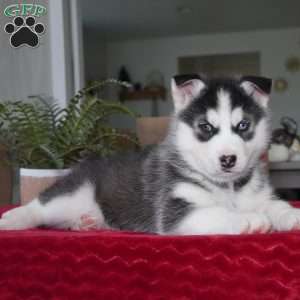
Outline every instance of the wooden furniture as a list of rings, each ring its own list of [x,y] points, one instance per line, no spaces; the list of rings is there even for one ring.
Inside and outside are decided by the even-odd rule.
[[[136,128],[137,136],[142,146],[151,145],[156,144],[162,141],[166,135],[170,120],[170,117],[141,117],[143,118],[138,118],[136,122]]]
[[[133,100],[151,100],[152,102],[151,116],[157,116],[159,115],[158,102],[160,100],[165,100],[166,98],[166,89],[163,87],[158,87],[154,88],[145,88],[141,90],[130,90],[126,89],[122,90],[119,96],[121,102]]]
[[[7,153],[3,146],[0,146],[0,205],[8,204],[11,203],[12,196],[13,176],[13,171],[11,167],[4,162],[7,158]]]
[[[276,189],[300,189],[300,162],[296,161],[292,161],[288,162],[269,163],[270,178],[273,185]]]

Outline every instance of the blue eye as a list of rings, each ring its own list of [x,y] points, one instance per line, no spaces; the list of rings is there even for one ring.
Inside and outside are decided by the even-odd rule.
[[[249,130],[251,123],[249,120],[242,120],[236,127],[238,131],[243,132],[247,131],[248,130]]]
[[[200,129],[204,132],[211,133],[213,132],[214,128],[211,124],[207,123],[201,123],[198,125]]]

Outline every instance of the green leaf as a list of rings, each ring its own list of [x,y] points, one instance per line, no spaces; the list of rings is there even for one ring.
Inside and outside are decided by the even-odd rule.
[[[36,99],[32,102],[14,101],[16,102],[0,102],[0,142],[8,146],[10,153],[12,153],[16,163],[22,167],[45,168],[60,168],[67,167],[76,162],[82,159],[83,155],[88,155],[92,153],[102,156],[109,155],[115,152],[122,150],[118,139],[122,138],[126,138],[127,135],[120,132],[110,126],[108,117],[114,114],[124,114],[134,118],[136,115],[124,105],[118,102],[100,99],[90,95],[91,91],[100,90],[108,84],[114,84],[118,86],[126,86],[126,83],[120,82],[116,80],[105,80],[107,81],[97,82],[90,86],[81,90],[70,100],[67,108],[61,108],[57,103],[51,104],[41,98]],[[136,145],[136,138],[128,135],[128,140],[134,145]]]

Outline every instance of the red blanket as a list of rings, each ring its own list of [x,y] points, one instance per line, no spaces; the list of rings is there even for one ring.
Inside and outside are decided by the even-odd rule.
[[[83,232],[72,232],[49,230],[29,230],[25,231],[0,231],[0,300],[27,299],[38,300],[115,299],[119,300],[128,299],[132,300],[163,299],[171,300],[240,299],[244,300],[251,299],[300,299],[300,232],[295,232],[231,236],[213,236],[175,237],[105,231]]]

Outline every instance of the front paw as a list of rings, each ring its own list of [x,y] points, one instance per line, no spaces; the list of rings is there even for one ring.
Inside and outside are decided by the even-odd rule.
[[[277,220],[275,220],[274,224],[273,224],[276,230],[281,231],[296,230],[300,230],[300,209],[291,208],[284,212],[279,216]]]
[[[262,233],[266,233],[272,230],[272,225],[270,220],[265,214],[259,213],[243,213],[245,214],[241,214],[241,220],[240,224],[242,224],[240,227],[240,232],[241,234]],[[244,225],[247,224],[247,226]]]

